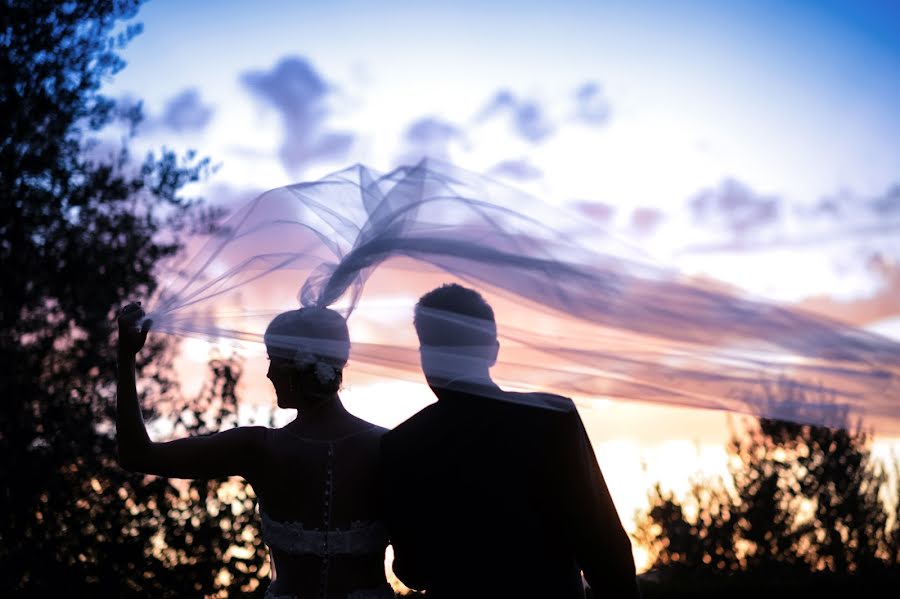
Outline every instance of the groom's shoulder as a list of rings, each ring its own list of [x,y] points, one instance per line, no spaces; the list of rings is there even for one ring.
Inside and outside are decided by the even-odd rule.
[[[437,415],[437,404],[431,404],[410,417],[383,435],[381,440],[382,448],[390,448],[396,445],[400,445],[410,442],[415,441],[417,437],[424,435],[428,435],[430,430],[435,426],[440,424],[441,420]]]
[[[537,392],[527,393],[510,393],[501,404],[498,415],[501,429],[508,429],[513,436],[537,436],[556,435],[560,431],[569,427],[571,422],[579,417],[575,404],[570,398],[550,393]]]
[[[570,398],[552,393],[540,392],[532,392],[528,393],[510,393],[510,398],[515,405],[519,406],[523,411],[527,411],[537,415],[545,416],[549,414],[561,414],[563,415],[577,413],[577,409],[574,402]]]
[[[574,402],[571,398],[555,394],[547,393],[539,393],[540,398],[544,402],[544,406],[548,409],[558,412],[569,413],[577,412],[576,406]]]

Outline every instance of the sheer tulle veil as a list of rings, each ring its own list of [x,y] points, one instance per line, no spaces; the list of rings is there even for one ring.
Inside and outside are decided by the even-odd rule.
[[[693,280],[654,263],[598,229],[583,237],[584,224],[564,211],[490,179],[441,162],[427,161],[381,174],[359,164],[320,179],[270,190],[236,211],[190,260],[181,265],[152,303],[150,313],[156,332],[259,344],[268,321],[279,312],[302,306],[333,307],[348,317],[353,340],[349,366],[382,377],[421,380],[419,350],[412,325],[412,308],[419,294],[444,281],[458,281],[484,292],[494,306],[502,351],[492,373],[500,384],[553,391],[585,401],[607,398],[716,409],[831,426],[855,424],[890,433],[900,432],[900,344],[884,337],[793,308],[755,299],[714,282]],[[324,340],[296,338],[285,342],[327,356],[332,350]],[[488,326],[476,320],[440,313],[450,326]],[[448,378],[460,370],[449,353],[446,361]]]

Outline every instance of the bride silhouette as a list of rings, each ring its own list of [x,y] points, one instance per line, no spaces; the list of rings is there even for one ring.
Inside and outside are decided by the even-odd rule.
[[[266,599],[292,599],[311,597],[323,599],[378,599],[395,597],[384,575],[384,554],[388,541],[380,503],[380,476],[379,443],[386,430],[353,416],[344,407],[338,395],[350,345],[345,318],[330,309],[308,307],[279,314],[268,326],[264,338],[270,361],[268,376],[274,386],[279,407],[298,410],[298,418],[280,429],[256,426],[240,427],[207,436],[192,437],[161,443],[150,440],[141,415],[135,384],[135,355],[142,348],[152,324],[138,303],[131,303],[119,315],[117,430],[121,466],[132,471],[178,478],[217,478],[234,475],[245,478],[258,494],[263,536],[271,552],[274,579],[266,591]],[[303,341],[314,342],[316,353],[311,352]]]

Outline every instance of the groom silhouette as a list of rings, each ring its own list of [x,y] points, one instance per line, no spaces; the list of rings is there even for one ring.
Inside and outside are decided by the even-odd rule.
[[[429,598],[509,597],[584,598],[585,592],[580,571],[596,597],[639,597],[630,542],[620,522],[578,412],[569,398],[539,393],[520,394],[503,391],[491,381],[489,371],[499,352],[493,310],[478,292],[451,283],[425,294],[415,307],[415,322],[424,374],[438,400],[383,436],[382,445],[387,523],[394,552],[393,572],[409,587],[425,591]]]

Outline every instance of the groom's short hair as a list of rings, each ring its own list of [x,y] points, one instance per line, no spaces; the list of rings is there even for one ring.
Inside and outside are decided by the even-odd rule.
[[[455,283],[450,283],[441,286],[423,295],[415,306],[414,315],[414,324],[421,344],[435,346],[469,346],[492,345],[496,343],[496,325],[493,309],[478,292]]]

